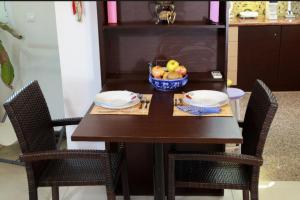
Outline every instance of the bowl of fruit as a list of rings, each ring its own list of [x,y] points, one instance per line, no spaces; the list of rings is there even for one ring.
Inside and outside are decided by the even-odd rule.
[[[178,61],[172,59],[166,62],[165,67],[164,66],[163,68],[164,64],[159,65],[157,61],[155,65],[151,63],[149,63],[149,81],[155,89],[159,90],[160,91],[174,91],[179,89],[183,87],[187,84],[188,80],[188,77],[187,70],[184,66],[180,65]]]

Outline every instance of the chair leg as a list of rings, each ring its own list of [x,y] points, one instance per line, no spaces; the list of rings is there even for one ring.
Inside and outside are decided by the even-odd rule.
[[[107,200],[116,200],[116,198],[114,192],[108,191],[107,189]]]
[[[175,200],[175,161],[171,158],[169,156],[168,165],[168,191],[167,200]]]
[[[125,158],[123,161],[121,174],[122,188],[124,199],[125,200],[130,200],[129,184],[128,183],[128,173],[127,164],[125,160]]]
[[[250,190],[251,200],[258,200],[259,199],[258,194],[258,187],[256,187],[258,186],[254,187]]]
[[[29,200],[38,200],[38,194],[37,187],[29,185],[29,189],[28,187],[29,191]]]
[[[52,200],[59,200],[59,187],[55,186],[52,186]]]
[[[249,200],[249,190],[243,190],[243,200]]]

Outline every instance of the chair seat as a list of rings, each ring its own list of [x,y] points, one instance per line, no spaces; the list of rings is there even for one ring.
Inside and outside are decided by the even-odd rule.
[[[247,166],[232,163],[224,162],[219,162],[197,161],[176,161],[175,168],[175,178],[177,187],[186,187],[188,184],[188,187],[200,188],[223,189],[249,189],[249,175]]]
[[[51,160],[47,167],[43,172],[40,178],[39,182],[39,186],[68,186],[89,185],[100,185],[106,183],[106,177],[105,164],[102,160],[94,159],[65,159],[63,160]],[[119,163],[119,156],[115,154],[112,154],[111,159],[112,159],[111,164],[113,177],[116,177],[116,175]]]

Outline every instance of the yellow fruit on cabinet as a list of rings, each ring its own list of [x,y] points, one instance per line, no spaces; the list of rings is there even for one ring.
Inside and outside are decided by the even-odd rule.
[[[170,72],[174,72],[177,67],[179,66],[179,62],[175,60],[170,60],[168,61],[166,66],[168,71]]]
[[[161,66],[154,66],[151,70],[151,75],[152,73],[153,77],[157,78],[161,78],[163,76],[164,72],[165,72]]]
[[[176,72],[182,75],[183,76],[185,76],[187,74],[187,70],[184,66],[180,66],[176,68],[175,71]]]
[[[170,72],[164,72],[163,77],[164,80],[167,80],[168,78],[168,73]]]
[[[182,78],[182,75],[178,73],[174,72],[169,72],[167,76],[167,77],[169,80],[173,80]]]

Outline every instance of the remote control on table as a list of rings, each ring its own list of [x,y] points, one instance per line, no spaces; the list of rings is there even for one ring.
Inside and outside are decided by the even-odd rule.
[[[211,71],[211,73],[214,79],[222,79],[222,75],[220,71]]]

